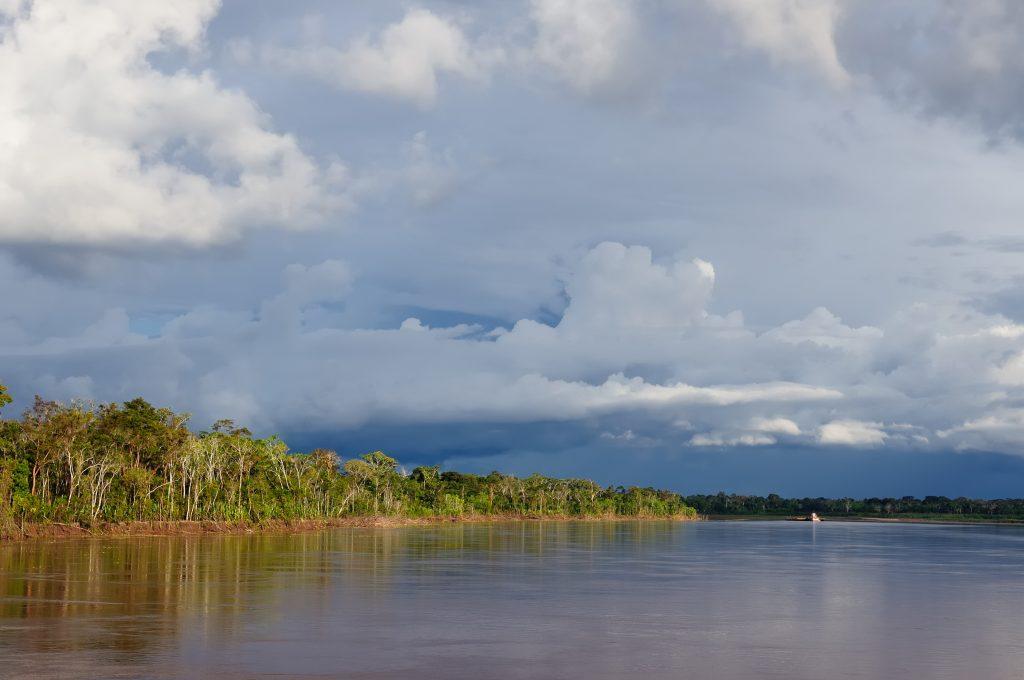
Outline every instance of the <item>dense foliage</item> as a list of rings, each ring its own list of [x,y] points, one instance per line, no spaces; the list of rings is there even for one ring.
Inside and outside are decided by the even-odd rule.
[[[802,515],[814,512],[829,516],[905,516],[948,516],[964,518],[1024,519],[1024,499],[1003,499],[989,500],[960,497],[951,499],[943,496],[926,496],[923,500],[910,496],[898,498],[867,498],[858,500],[851,498],[830,499],[826,498],[783,498],[775,494],[765,496],[727,494],[720,492],[713,495],[694,495],[685,497],[684,501],[703,515],[777,515],[781,516]]]
[[[208,520],[257,522],[272,519],[317,519],[350,515],[455,516],[489,514],[532,516],[694,516],[678,494],[646,488],[603,488],[588,479],[552,479],[538,475],[522,479],[496,472],[483,476],[441,470],[437,467],[418,467],[406,475],[394,459],[378,451],[342,462],[335,452],[319,448],[307,454],[291,453],[279,438],[257,438],[226,420],[217,422],[211,431],[194,434],[186,426],[188,417],[137,399],[120,404],[62,404],[37,398],[20,420],[0,420],[0,536],[27,522],[69,522],[87,524],[109,521],[146,520]],[[0,408],[11,400],[0,385]]]

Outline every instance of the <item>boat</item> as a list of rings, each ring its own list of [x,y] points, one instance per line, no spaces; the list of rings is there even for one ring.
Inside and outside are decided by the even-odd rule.
[[[798,516],[787,518],[791,521],[805,521],[818,522],[822,521],[816,512],[812,512],[809,516]]]

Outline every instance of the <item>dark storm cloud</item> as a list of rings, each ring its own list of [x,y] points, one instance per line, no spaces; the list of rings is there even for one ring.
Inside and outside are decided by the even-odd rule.
[[[1024,5],[1010,0],[958,3],[906,0],[882,4],[858,2],[846,2],[835,29],[835,38],[842,64],[852,73],[869,77],[887,96],[928,116],[952,117],[979,127],[995,139],[1005,136],[1020,139],[1024,133],[1024,59]]]

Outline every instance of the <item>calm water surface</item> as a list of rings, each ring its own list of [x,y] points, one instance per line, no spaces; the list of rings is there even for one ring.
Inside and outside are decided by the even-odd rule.
[[[583,522],[456,525],[429,527],[330,530],[318,534],[97,539],[0,545],[0,677],[178,678],[321,677],[362,678],[731,678],[1024,678],[1024,528],[784,522],[628,523]]]

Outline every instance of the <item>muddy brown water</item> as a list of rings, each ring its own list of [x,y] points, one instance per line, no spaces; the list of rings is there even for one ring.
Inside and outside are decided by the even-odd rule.
[[[528,522],[377,528],[340,528],[305,534],[132,537],[33,541],[0,545],[0,678],[629,678],[1020,678],[1024,672],[1024,527],[901,525],[831,522],[647,522]]]

